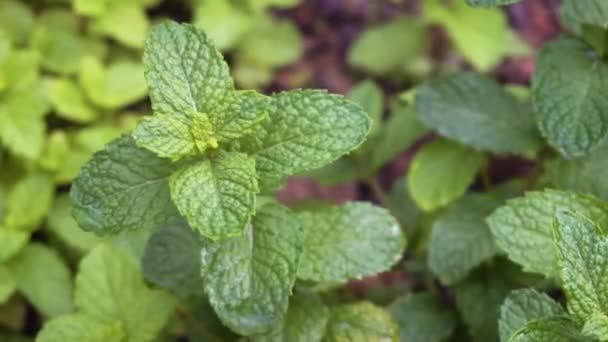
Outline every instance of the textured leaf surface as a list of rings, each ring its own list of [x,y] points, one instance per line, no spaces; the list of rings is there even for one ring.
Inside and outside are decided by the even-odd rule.
[[[343,305],[330,308],[330,317],[324,341],[333,342],[346,342],[389,341],[396,341],[399,335],[398,328],[392,320],[390,315],[384,309],[369,302],[358,302],[358,303]]]
[[[372,122],[372,126],[370,132],[370,136],[374,134],[381,126],[384,103],[384,95],[382,90],[371,78],[358,83],[352,87],[347,95],[346,94],[347,99],[357,104],[362,107],[364,111],[368,114]]]
[[[561,317],[554,317],[533,321],[528,323],[511,338],[508,342],[538,342],[542,341],[561,342],[590,342],[594,340],[583,337],[579,332],[579,329],[576,324],[571,321],[567,318]]]
[[[582,329],[581,333],[586,336],[596,339],[600,341],[608,341],[608,318],[605,314],[597,313],[589,318],[585,323]]]
[[[407,176],[408,188],[412,197],[419,207],[428,211],[444,206],[463,195],[471,184],[486,161],[483,154],[460,144],[441,139],[432,142],[422,147],[411,162]],[[451,170],[447,174],[446,170]]]
[[[589,319],[596,313],[608,312],[608,285],[605,281],[608,277],[608,240],[597,225],[584,216],[563,211],[559,211],[556,215],[554,233],[558,251],[558,262],[564,290],[566,294],[568,309],[572,317],[576,322],[583,323]]]
[[[31,40],[32,47],[40,53],[42,66],[49,71],[61,74],[73,74],[77,72],[82,58],[84,54],[84,47],[80,38],[75,32],[69,30],[46,27],[40,27],[34,31]]]
[[[267,335],[253,338],[254,342],[280,342],[284,341],[303,342],[317,342],[322,341],[329,318],[329,310],[317,294],[300,292],[290,298],[288,311],[279,327],[275,329]]]
[[[87,315],[100,324],[113,325],[120,321],[126,335],[126,340],[136,342],[153,340],[166,323],[173,310],[174,303],[172,298],[160,290],[154,290],[147,288],[137,266],[132,263],[131,259],[118,250],[107,245],[100,245],[82,259],[76,280],[75,301],[80,312]]]
[[[221,151],[210,159],[196,162],[179,170],[171,176],[170,182],[171,192],[171,197],[182,215],[185,216],[191,226],[196,229],[204,236],[214,240],[219,240],[227,237],[241,235],[255,209],[256,196],[258,189],[254,160],[243,153]]]
[[[167,21],[154,27],[147,41],[144,56],[144,63],[147,69],[146,76],[150,90],[150,95],[154,112],[158,113],[176,115],[185,115],[190,112],[208,113],[213,110],[223,96],[234,88],[228,66],[221,55],[202,31],[191,25]]]
[[[179,221],[166,224],[152,235],[145,248],[144,255],[142,261],[142,272],[147,279],[159,285],[172,290],[179,294],[199,293],[202,288],[202,282],[200,273],[201,265],[201,250],[200,237],[185,222]]]
[[[513,290],[501,305],[499,324],[500,342],[507,342],[517,331],[525,326],[529,322],[554,316],[562,316],[566,314],[565,310],[556,302],[545,294],[541,293],[534,289]]]
[[[112,38],[118,42],[130,48],[139,49],[143,48],[145,37],[148,32],[150,24],[145,12],[138,2],[123,1],[111,2],[102,15],[97,17],[92,23],[94,30],[102,33]]]
[[[168,182],[168,178],[175,168],[168,160],[159,158],[147,150],[137,147],[132,137],[124,136],[107,145],[104,150],[96,153],[93,157],[82,169],[78,178],[72,186],[70,194],[74,205],[73,215],[83,229],[101,234],[115,233],[122,230],[141,229],[152,229],[165,222],[169,216],[175,214],[176,210],[171,201]]]
[[[456,318],[454,313],[445,305],[439,301],[437,297],[429,293],[421,293],[419,294],[409,294],[398,298],[390,305],[388,309],[397,325],[398,323],[400,339],[403,342],[438,342],[443,341],[449,337],[456,327]]]
[[[94,342],[125,341],[126,335],[120,322],[116,321],[112,323],[102,323],[86,315],[80,314],[72,314],[58,317],[45,324],[36,339],[36,342],[65,342],[69,341],[88,342]]]
[[[606,206],[594,197],[555,190],[546,190],[541,192],[528,192],[526,196],[511,200],[505,205],[493,212],[487,220],[499,248],[506,252],[509,258],[516,263],[521,265],[525,271],[543,274],[549,277],[554,277],[558,275],[557,256],[557,251],[553,241],[552,228],[555,213],[559,210],[563,210],[580,213],[593,218],[600,222],[607,222]]]
[[[288,299],[295,280],[297,267],[302,249],[302,232],[297,218],[286,208],[273,204],[268,204],[260,209],[243,235],[216,242],[208,241],[204,244],[202,254],[202,272],[205,284],[205,289],[211,303],[221,320],[234,331],[247,335],[264,333],[280,322],[287,309]]]
[[[304,250],[298,270],[298,278],[318,282],[342,283],[350,279],[358,279],[385,271],[400,259],[405,248],[406,240],[402,233],[398,223],[385,209],[361,202],[352,202],[342,206],[329,208],[312,212],[299,212],[298,217],[302,223],[304,232]]]
[[[145,117],[133,132],[133,136],[138,146],[153,152],[158,156],[162,158],[168,158],[175,160],[192,155],[196,152],[196,146],[194,138],[191,133],[189,122],[186,118],[170,115],[155,115]]]
[[[536,133],[532,114],[512,95],[505,90],[496,82],[483,76],[466,72],[459,72],[446,77],[430,80],[417,90],[416,105],[420,120],[429,127],[434,129],[441,135],[478,149],[500,154],[514,153],[519,154],[528,154],[537,150],[540,146],[540,140]]]
[[[592,149],[605,137],[608,130],[608,101],[603,95],[603,91],[608,85],[608,66],[590,53],[590,47],[583,42],[572,38],[559,38],[544,46],[537,61],[537,68],[534,75],[532,86],[535,109],[538,114],[538,122],[540,130],[549,143],[563,155],[568,157],[585,155]]]
[[[342,96],[330,94],[319,90],[298,90],[276,94],[270,103],[268,118],[255,128],[251,134],[242,138],[240,142],[240,147],[242,151],[253,155],[256,159],[256,168],[260,178],[278,178],[318,168],[351,151],[362,143],[370,128],[370,120],[359,106],[345,100]]]
[[[294,62],[299,58],[303,51],[303,47],[298,28],[294,23],[288,20],[266,19],[263,17],[255,20],[254,25],[239,44],[238,49],[239,56],[244,60],[257,66],[273,68],[278,68]]]
[[[271,101],[270,98],[254,91],[238,91],[228,96],[225,96],[220,104],[209,115],[215,134],[219,141],[236,139],[252,131],[253,127],[266,118],[268,114],[268,107]]]
[[[11,261],[9,266],[12,270],[16,281],[18,291],[23,294],[34,307],[47,317],[52,317],[68,313],[73,310],[72,289],[72,279],[70,271],[65,263],[56,251],[37,243],[32,243],[24,248],[22,252]]]
[[[454,284],[464,279],[469,273],[473,269],[483,262],[493,257],[497,251],[492,234],[485,221],[486,216],[501,203],[488,194],[471,194],[454,203],[450,208],[439,216],[433,225],[430,241],[428,262],[431,269],[439,278],[444,285]]]

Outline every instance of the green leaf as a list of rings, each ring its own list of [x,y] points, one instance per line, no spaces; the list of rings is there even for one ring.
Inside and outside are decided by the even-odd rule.
[[[342,96],[330,94],[320,90],[295,90],[274,95],[269,107],[269,116],[248,135],[243,137],[238,145],[241,151],[254,156],[256,160],[256,169],[260,179],[280,178],[321,167],[335,160],[341,156],[353,150],[363,142],[370,128],[370,120],[360,107],[345,100]]]
[[[224,97],[222,101],[209,116],[215,134],[220,142],[226,140],[234,140],[248,133],[251,133],[255,126],[265,119],[268,114],[268,107],[270,104],[270,98],[254,91],[237,91],[230,95]]]
[[[0,264],[8,260],[18,253],[27,243],[30,236],[30,232],[21,231],[0,226]]]
[[[399,337],[399,333],[398,328],[392,320],[390,315],[384,309],[369,302],[358,302],[356,303],[330,307],[330,317],[324,341],[331,342],[343,342],[350,341],[354,342],[375,341],[396,341]]]
[[[596,339],[600,341],[608,341],[608,318],[605,314],[597,313],[589,318],[585,323],[581,332],[584,335]]]
[[[167,160],[159,158],[146,150],[137,147],[133,139],[129,136],[123,136],[109,144],[101,151],[96,153],[90,161],[83,167],[79,176],[72,186],[70,195],[74,205],[73,216],[83,229],[101,234],[115,233],[124,230],[151,229],[159,226],[177,211],[171,201],[168,179],[176,168]]]
[[[498,341],[498,326],[497,322],[499,317],[500,307],[505,298],[509,292],[508,285],[504,278],[499,275],[489,274],[481,274],[469,278],[463,283],[459,284],[455,289],[456,303],[461,316],[468,329],[473,341],[479,342],[494,341]]]
[[[128,47],[139,49],[143,47],[146,36],[148,34],[150,23],[145,11],[137,2],[123,1],[113,1],[105,10],[103,14],[97,17],[92,23],[93,30],[104,34],[112,38],[118,42]]]
[[[288,310],[281,324],[270,333],[262,336],[257,336],[253,337],[253,341],[258,342],[280,342],[284,341],[297,342],[317,342],[321,341],[324,335],[329,318],[329,310],[317,294],[304,292],[300,292],[290,298]]]
[[[371,78],[358,83],[352,87],[346,97],[346,98],[362,107],[365,112],[369,115],[371,122],[370,136],[379,131],[382,126],[383,111],[384,103],[384,96],[383,91]]]
[[[73,9],[77,14],[85,16],[93,16],[93,17],[101,15],[105,12],[108,4],[108,0],[72,0]]]
[[[520,55],[528,52],[529,48],[509,29],[506,13],[496,8],[475,8],[468,6],[466,2],[462,0],[446,3],[440,0],[425,0],[423,8],[423,17],[429,22],[439,24],[443,26],[450,39],[463,56],[481,72],[488,72],[508,55]]]
[[[86,99],[83,91],[73,80],[66,78],[54,80],[51,85],[49,97],[50,102],[54,107],[58,115],[66,119],[80,123],[88,123],[94,121],[99,116],[95,109]]]
[[[396,299],[388,308],[388,309],[399,328],[400,332],[400,340],[403,342],[440,342],[446,340],[452,333],[455,330],[457,321],[454,313],[450,310],[448,306],[440,302],[437,297],[429,293],[406,294]]]
[[[567,298],[568,309],[573,320],[579,323],[583,323],[588,320],[596,313],[608,312],[608,285],[605,281],[608,276],[608,240],[597,224],[579,213],[575,214],[564,211],[557,211],[554,229],[554,236],[558,252],[558,263],[565,293]]]
[[[136,128],[132,134],[138,146],[153,152],[158,156],[162,158],[169,158],[175,161],[185,157],[193,155],[198,150],[188,121],[178,116],[166,115],[154,115],[144,117],[140,124]]]
[[[541,192],[528,192],[526,196],[510,200],[506,204],[492,213],[487,220],[499,248],[507,253],[510,259],[523,267],[524,271],[543,274],[548,277],[554,277],[558,275],[557,256],[557,250],[553,242],[552,227],[555,214],[558,210],[576,212],[595,219],[599,222],[607,222],[608,218],[606,210],[606,205],[594,197],[555,190],[546,190]]]
[[[17,284],[15,279],[10,269],[4,265],[0,263],[0,305],[4,305],[8,299],[12,296],[16,289]]]
[[[82,259],[76,279],[75,302],[81,313],[87,315],[96,322],[107,325],[115,325],[120,322],[126,335],[126,340],[136,342],[153,340],[167,322],[173,310],[174,300],[162,291],[149,289],[145,284],[140,274],[138,267],[132,263],[131,259],[120,251],[102,243]]]
[[[221,51],[233,48],[242,38],[250,28],[254,18],[247,11],[237,4],[229,0],[199,0],[194,3],[194,25],[204,30],[216,47]]]
[[[200,237],[183,221],[167,223],[151,236],[145,248],[142,264],[142,272],[147,279],[178,294],[192,294],[200,292],[203,287],[200,273],[201,267],[201,250]]]
[[[24,3],[13,0],[2,0],[0,3],[0,31],[5,31],[15,43],[21,45],[27,42],[33,25],[34,17],[31,9]]]
[[[0,75],[6,89],[5,94],[12,95],[8,90],[21,93],[29,92],[33,89],[40,89],[35,83],[39,75],[39,69],[40,57],[38,53],[32,50],[13,50],[5,56],[4,60],[0,61],[2,66],[0,69]],[[27,94],[20,94],[23,95],[30,95],[29,93]],[[39,96],[40,92],[35,95]]]
[[[436,130],[440,135],[478,149],[499,154],[528,154],[536,152],[541,144],[536,132],[532,114],[513,96],[493,80],[477,74],[466,72],[459,72],[446,77],[431,80],[418,88],[416,100],[417,110],[420,120],[427,126]]]
[[[567,318],[565,317],[552,317],[529,322],[512,337],[509,340],[509,342],[537,342],[541,341],[562,342],[592,342],[593,340],[584,337],[580,335],[578,326]]]
[[[72,204],[68,195],[63,194],[56,198],[47,218],[47,228],[68,246],[80,252],[87,252],[101,242],[101,239],[91,232],[87,232],[82,230],[72,216]]]
[[[574,24],[575,26],[590,25],[600,27],[604,29],[608,29],[608,4],[601,0],[564,0],[560,9],[560,15],[566,22],[566,24]]]
[[[38,171],[33,171],[17,182],[11,190],[8,197],[7,212],[5,221],[6,227],[25,230],[33,230],[37,228],[47,214],[51,206],[55,190],[52,180],[48,174]]]
[[[9,265],[14,275],[16,282],[18,291],[39,311],[44,315],[48,317],[52,317],[72,312],[74,307],[72,296],[72,277],[67,266],[56,251],[38,243],[32,243],[25,247],[22,252],[10,261]]]
[[[228,237],[241,235],[250,218],[255,211],[256,195],[259,191],[255,169],[255,160],[242,153],[221,151],[210,159],[195,162],[175,172],[170,179],[171,196],[180,213],[187,219],[189,224],[204,236],[214,240],[220,240]]]
[[[389,75],[392,73],[402,71],[406,65],[410,64],[424,52],[425,45],[424,32],[424,27],[414,18],[406,16],[402,16],[383,24],[371,26],[364,30],[354,42],[348,53],[348,62],[357,68],[362,69],[374,75]]]
[[[147,93],[147,88],[144,75],[144,68],[142,64],[128,61],[116,61],[109,65],[104,67],[98,59],[92,57],[88,57],[83,60],[80,68],[79,81],[91,101],[97,105],[109,110],[115,110],[138,101],[145,97]]]
[[[41,55],[41,64],[46,70],[60,74],[70,75],[78,72],[81,61],[85,53],[84,46],[76,31],[46,27],[38,27],[33,34],[31,46]]]
[[[385,209],[362,202],[352,202],[338,207],[332,207],[312,212],[302,212],[297,215],[303,225],[304,235],[304,249],[298,271],[298,278],[321,283],[344,283],[351,279],[358,279],[385,271],[395,264],[401,257],[405,248],[406,240],[401,231],[399,224]]]
[[[82,314],[72,314],[58,317],[45,324],[36,339],[36,342],[65,342],[69,341],[90,342],[126,341],[126,335],[119,320],[112,323],[102,323],[97,321],[93,318]]]
[[[167,21],[153,28],[147,41],[144,56],[144,63],[146,67],[146,76],[149,87],[153,111],[160,114],[185,115],[191,112],[195,112],[211,114],[223,97],[234,89],[228,66],[220,53],[216,50],[203,31],[187,24],[181,25],[171,21]]]
[[[251,28],[249,33],[245,35],[239,43],[237,52],[241,58],[251,63],[264,67],[278,68],[293,63],[301,56],[303,49],[297,26],[288,20],[275,20],[270,17],[262,17],[255,21],[255,25]]]
[[[582,41],[571,38],[559,38],[544,46],[537,61],[537,66],[532,83],[532,87],[535,109],[538,114],[538,124],[541,132],[550,144],[566,157],[581,156],[586,154],[600,143],[608,131],[608,102],[603,95],[603,89],[607,88],[608,67],[600,58],[591,53],[591,48]]]
[[[529,322],[554,316],[562,316],[566,314],[563,308],[556,302],[545,294],[533,289],[522,289],[512,291],[502,305],[500,311],[499,330],[501,342],[508,342],[512,336]]]
[[[434,223],[430,239],[428,262],[433,273],[438,276],[442,283],[446,285],[451,285],[461,281],[476,267],[485,261],[492,258],[497,252],[492,234],[485,221],[486,216],[501,203],[489,194],[471,194],[454,203],[449,209],[441,214]]]
[[[218,242],[206,241],[202,253],[202,271],[206,291],[211,304],[222,321],[233,330],[241,334],[248,335],[268,332],[273,326],[280,323],[287,309],[289,296],[295,280],[298,263],[302,248],[302,232],[297,218],[286,208],[273,204],[268,204],[260,209],[243,235],[226,239]]]
[[[465,146],[447,140],[439,139],[423,146],[411,161],[407,176],[408,188],[414,200],[420,208],[429,211],[442,207],[462,196],[473,182],[477,174],[487,161],[484,155]],[[444,172],[449,169],[449,173]]]
[[[467,3],[472,6],[500,6],[513,4],[518,2],[522,0],[467,0]]]

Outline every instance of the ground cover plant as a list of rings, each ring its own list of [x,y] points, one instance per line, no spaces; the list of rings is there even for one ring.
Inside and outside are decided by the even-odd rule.
[[[0,340],[5,341],[584,341],[608,341],[607,274],[608,187],[602,176],[606,158],[606,102],[603,97],[608,8],[601,0],[523,0],[319,1],[272,0],[114,1],[0,1]],[[517,24],[521,15],[526,23],[549,25],[550,33],[533,40],[540,27]],[[300,196],[302,187],[321,196]]]

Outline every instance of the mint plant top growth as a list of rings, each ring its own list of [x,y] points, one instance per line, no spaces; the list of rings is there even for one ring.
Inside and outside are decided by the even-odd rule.
[[[136,230],[146,230],[154,232],[145,250],[142,267],[145,277],[179,295],[204,292],[222,322],[238,334],[292,337],[302,340],[322,338],[323,333],[372,335],[373,331],[360,330],[344,331],[338,327],[353,309],[368,312],[384,323],[377,332],[392,338],[397,331],[384,312],[368,302],[336,309],[342,316],[330,316],[330,311],[316,294],[298,290],[292,304],[287,304],[297,278],[313,283],[344,284],[350,279],[372,275],[386,270],[399,260],[405,247],[405,239],[395,219],[384,209],[363,203],[352,203],[319,211],[293,213],[287,208],[259,195],[276,189],[287,176],[324,166],[360,146],[370,129],[370,119],[361,108],[342,97],[319,90],[294,90],[268,96],[252,91],[235,89],[227,64],[203,32],[188,24],[165,22],[153,28],[145,47],[144,58],[153,114],[143,119],[131,134],[116,139],[96,154],[82,169],[71,190],[74,207],[73,214],[83,229],[104,235]],[[310,330],[299,330],[300,316],[310,313],[311,305],[320,316],[308,322]],[[58,322],[48,329],[61,329]],[[313,297],[311,303],[299,296]],[[338,325],[333,331],[330,326],[333,322]]]

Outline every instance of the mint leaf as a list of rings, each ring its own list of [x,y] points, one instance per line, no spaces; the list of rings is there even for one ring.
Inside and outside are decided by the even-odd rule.
[[[555,40],[545,45],[537,61],[537,66],[532,83],[532,87],[535,109],[538,114],[538,122],[540,130],[551,146],[555,148],[563,155],[567,157],[581,156],[586,154],[600,143],[608,131],[608,116],[605,112],[608,108],[608,102],[603,95],[603,90],[608,85],[605,80],[608,72],[608,66],[604,64],[602,60],[590,53],[592,49],[582,41],[571,38],[564,37]],[[568,102],[564,104],[566,98]]]
[[[55,190],[52,180],[48,174],[38,171],[33,171],[17,182],[12,188],[8,196],[8,202],[6,212],[5,224],[8,228],[12,228],[32,231],[38,227],[48,212],[51,206]],[[33,201],[34,197],[37,200]]]
[[[295,90],[274,95],[268,109],[269,117],[254,128],[251,134],[243,137],[238,144],[241,151],[253,155],[256,160],[256,169],[260,179],[279,178],[318,168],[331,162],[354,149],[362,143],[370,128],[370,120],[359,106],[347,101],[341,96],[327,93],[320,90]]]
[[[25,296],[32,305],[44,315],[48,317],[52,317],[68,313],[73,310],[72,287],[72,277],[67,266],[56,251],[48,247],[38,243],[32,243],[25,247],[20,254],[10,261],[9,266],[13,273],[15,278],[18,291]]]
[[[18,253],[27,243],[29,239],[30,235],[28,232],[11,229],[5,228],[7,227],[0,226],[0,264],[8,260]]]
[[[562,18],[565,18],[567,23],[572,23],[577,26],[581,26],[585,24],[600,27],[604,29],[608,29],[608,4],[601,0],[565,0],[562,4],[560,11]]]
[[[351,279],[358,279],[379,273],[387,270],[399,260],[405,248],[406,240],[401,231],[398,223],[385,209],[362,202],[352,202],[341,206],[328,208],[311,212],[302,212],[297,215],[302,224],[304,233],[304,249],[298,271],[298,278],[323,283],[343,283]]]
[[[416,104],[420,120],[427,126],[436,130],[440,135],[478,149],[499,154],[528,154],[536,152],[541,145],[535,129],[532,113],[525,108],[516,98],[491,79],[469,72],[459,72],[449,76],[428,81],[417,89]]]
[[[604,222],[608,219],[605,204],[594,197],[555,190],[546,190],[541,192],[528,192],[526,196],[510,200],[503,206],[490,215],[487,220],[499,248],[507,253],[508,257],[516,263],[523,266],[524,271],[543,274],[548,277],[554,277],[558,274],[557,257],[557,251],[553,241],[552,227],[555,213],[560,210],[580,213],[593,218],[600,222]]]
[[[454,284],[464,279],[470,271],[485,261],[493,257],[497,252],[492,234],[485,221],[486,216],[501,203],[488,194],[471,194],[456,202],[438,217],[434,224],[430,239],[428,263],[433,273],[437,275],[443,284],[448,285]]]
[[[589,342],[594,341],[580,335],[578,326],[567,318],[565,317],[552,317],[529,322],[512,337],[509,340],[509,342],[536,342],[540,341],[563,342]]]
[[[214,240],[220,240],[227,237],[241,235],[250,218],[255,211],[255,204],[258,187],[254,160],[243,153],[221,151],[209,159],[195,162],[175,172],[170,179],[171,196],[180,213],[187,219],[192,228],[196,229],[204,236]]]
[[[600,341],[608,341],[608,318],[605,314],[597,313],[589,318],[585,323],[581,332],[584,335],[589,337],[594,338]]]
[[[407,177],[408,188],[412,197],[419,207],[428,211],[444,206],[463,195],[474,180],[477,174],[486,162],[484,155],[465,146],[447,140],[439,139],[422,147],[411,162]],[[444,173],[446,169],[452,170],[449,174]]]
[[[27,5],[21,2],[13,0],[4,0],[0,2],[0,31],[5,31],[11,38],[15,44],[24,44],[28,41],[34,20],[34,14]]]
[[[433,295],[429,293],[412,293],[397,298],[388,308],[393,318],[399,327],[400,333],[400,340],[403,342],[438,342],[446,340],[452,333],[455,330],[457,321],[455,315],[447,306],[442,303]]]
[[[133,133],[133,137],[138,145],[154,153],[161,158],[169,158],[175,161],[181,158],[193,155],[197,149],[194,138],[191,132],[189,122],[185,119],[178,116],[164,115],[155,115],[153,116],[146,116],[136,128]]]
[[[267,109],[270,103],[270,98],[254,91],[237,91],[231,95],[225,96],[220,104],[210,113],[209,117],[218,140],[233,140],[251,132],[254,127],[267,117]]]
[[[304,292],[300,292],[290,298],[288,310],[281,324],[270,333],[262,336],[255,336],[252,340],[256,342],[289,341],[298,342],[321,341],[324,335],[329,318],[329,310],[317,294]]]
[[[116,325],[118,321],[123,326],[127,341],[151,341],[156,337],[168,320],[172,312],[174,304],[173,299],[160,290],[153,290],[148,288],[141,277],[138,267],[132,263],[131,259],[120,251],[107,245],[102,244],[94,249],[82,259],[76,279],[75,301],[80,313],[87,315],[96,322],[107,325]]]
[[[17,284],[12,272],[9,268],[2,264],[0,264],[0,305],[5,304],[8,299],[12,296],[16,289]]]
[[[500,6],[512,4],[513,4],[518,2],[522,0],[467,0],[467,3],[472,6]]]
[[[119,320],[111,323],[101,323],[90,317],[82,314],[72,314],[58,317],[45,324],[36,338],[36,342],[64,342],[68,341],[91,342],[125,341],[127,337]]]
[[[223,96],[234,89],[228,66],[220,54],[202,31],[191,25],[167,21],[154,27],[147,41],[144,56],[144,63],[146,67],[146,76],[149,87],[153,111],[157,113],[175,115],[186,115],[191,112],[195,112],[211,114],[219,103]]]
[[[198,293],[202,288],[201,271],[201,250],[200,237],[183,221],[167,223],[151,236],[145,248],[142,264],[142,272],[147,279],[178,294]]]
[[[84,165],[78,178],[72,186],[70,195],[74,205],[74,217],[83,229],[101,234],[115,233],[123,230],[144,229],[150,229],[158,226],[166,221],[168,217],[176,213],[175,207],[171,201],[168,180],[175,167],[167,160],[159,158],[150,152],[136,146],[134,140],[129,136],[123,136],[110,143],[102,150],[94,154],[91,160]]]
[[[138,2],[112,1],[105,9],[104,13],[96,17],[91,26],[93,31],[102,33],[112,38],[118,42],[128,47],[139,49],[143,47],[146,34],[148,33],[150,24],[144,8]]]
[[[394,341],[398,339],[399,333],[398,328],[389,315],[384,309],[369,302],[358,302],[356,303],[330,307],[330,318],[324,340],[329,342],[348,341]]]
[[[87,252],[101,242],[101,239],[93,233],[84,231],[80,228],[72,216],[72,204],[68,195],[63,194],[55,199],[47,218],[47,223],[46,227],[57,237],[68,246],[79,252]]]
[[[529,322],[554,316],[562,316],[566,314],[563,308],[556,302],[545,294],[533,289],[523,289],[512,291],[501,306],[499,324],[500,342],[508,342],[512,336]]]
[[[222,51],[233,48],[242,38],[251,27],[255,18],[248,13],[247,8],[243,8],[240,4],[231,2],[230,0],[217,0],[215,1],[198,1],[194,2],[193,17],[193,22],[195,26],[203,29],[217,48]]]
[[[382,126],[382,122],[384,102],[384,96],[383,91],[371,78],[358,83],[351,88],[346,97],[349,100],[361,106],[363,109],[369,116],[372,122],[372,124],[369,135],[371,136],[378,131]]]
[[[93,121],[98,118],[98,114],[94,107],[86,100],[85,95],[81,88],[73,81],[67,78],[54,80],[51,85],[49,99],[54,108],[55,108],[58,115],[66,119],[80,123],[88,123]]]
[[[555,217],[554,234],[558,252],[558,262],[564,290],[567,298],[568,309],[573,319],[579,323],[583,323],[591,318],[594,314],[608,311],[608,284],[604,281],[608,276],[608,267],[604,264],[608,258],[608,241],[598,225],[580,213],[574,214],[564,211],[558,211]]]
[[[299,58],[302,53],[303,49],[298,27],[290,20],[279,20],[269,17],[264,16],[255,20],[253,26],[247,34],[243,37],[238,46],[238,55],[242,60],[260,67],[278,68],[293,63]]]
[[[202,254],[202,271],[206,291],[211,304],[222,321],[233,330],[244,335],[264,333],[280,322],[287,309],[289,296],[295,280],[298,263],[302,248],[302,234],[299,221],[288,209],[276,204],[267,204],[261,208],[243,234],[217,242],[207,240],[204,244]]]

